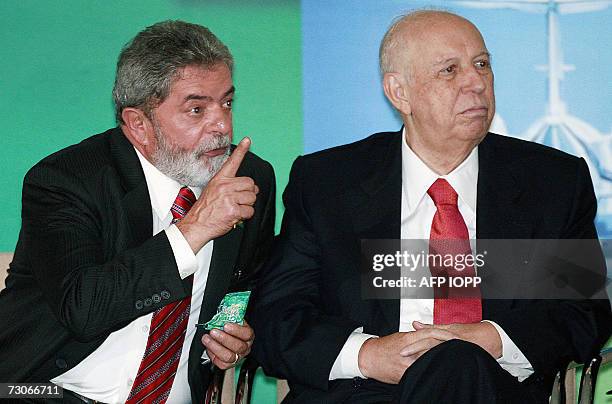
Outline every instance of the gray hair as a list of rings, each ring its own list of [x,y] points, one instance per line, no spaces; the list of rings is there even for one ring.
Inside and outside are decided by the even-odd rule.
[[[118,123],[124,123],[121,116],[123,109],[130,107],[140,108],[149,118],[153,108],[166,99],[169,94],[171,85],[181,69],[193,65],[210,68],[219,63],[225,64],[232,73],[233,67],[233,58],[228,48],[208,29],[200,25],[179,21],[163,21],[148,27],[136,35],[129,43],[124,46],[119,56],[113,92],[116,119]]]
[[[394,56],[396,52],[400,47],[403,42],[401,36],[398,34],[404,24],[423,19],[434,14],[443,14],[464,18],[460,16],[442,9],[434,8],[426,8],[412,11],[397,17],[393,20],[389,28],[382,39],[379,49],[379,66],[382,75],[392,72],[398,72],[399,67],[394,64]]]

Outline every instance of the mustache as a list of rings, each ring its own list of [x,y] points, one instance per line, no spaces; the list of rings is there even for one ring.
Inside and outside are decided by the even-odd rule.
[[[195,153],[198,158],[202,156],[205,153],[218,149],[227,148],[226,154],[229,154],[229,147],[231,144],[230,137],[227,135],[219,135],[211,138],[205,142],[198,146],[194,153]]]

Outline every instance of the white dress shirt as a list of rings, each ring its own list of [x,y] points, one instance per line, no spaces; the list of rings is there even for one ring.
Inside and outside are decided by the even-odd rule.
[[[110,334],[98,348],[76,366],[50,381],[83,396],[107,403],[122,403],[126,401],[140,365],[147,343],[153,312],[136,319],[126,326]],[[195,333],[209,270],[213,247],[213,241],[209,242],[195,255],[182,234],[175,225],[171,225],[172,215],[170,209],[182,185],[162,173],[136,151],[145,175],[152,206],[153,235],[165,230],[169,241],[182,279],[194,274],[190,312],[186,334],[177,371],[167,403],[191,403],[191,395],[187,377],[189,349]],[[202,188],[190,188],[198,198],[202,192]]]
[[[402,134],[402,189],[401,212],[401,238],[405,240],[410,239],[429,240],[432,221],[437,209],[427,192],[430,186],[439,178],[445,178],[458,194],[458,208],[465,221],[470,240],[476,239],[476,217],[478,162],[478,148],[476,147],[465,160],[448,175],[440,176],[431,170],[408,146],[404,130]],[[363,377],[358,365],[358,356],[360,348],[366,340],[375,336],[363,333],[363,328],[358,328],[349,337],[333,365],[329,376],[330,380],[342,378]],[[487,321],[496,328],[502,340],[502,357],[497,360],[501,367],[522,381],[534,372],[529,361],[499,325],[491,321]],[[418,321],[428,324],[433,324],[434,299],[400,299],[399,332],[415,331],[411,322]]]

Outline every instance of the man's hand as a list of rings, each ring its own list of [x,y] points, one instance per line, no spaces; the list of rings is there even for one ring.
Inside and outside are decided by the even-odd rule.
[[[405,371],[414,361],[411,357],[399,355],[400,350],[409,344],[409,333],[402,332],[398,332],[379,338],[371,338],[365,341],[361,347],[358,356],[358,365],[361,372],[365,377],[390,384],[398,384],[402,377]]]
[[[421,332],[399,332],[378,338],[372,338],[365,341],[360,350],[358,356],[358,365],[360,370],[365,377],[377,380],[385,383],[396,384],[400,381],[406,369],[414,363],[422,353],[413,355],[402,355],[401,352],[413,345],[425,343],[426,345],[437,344],[441,343],[443,339],[451,336],[447,331],[436,329],[432,329]]]
[[[435,334],[435,338],[440,342],[422,340],[417,343],[413,344],[402,351],[401,354],[407,356],[421,355],[440,343],[453,338],[464,340],[480,346],[496,359],[502,357],[502,342],[499,334],[493,325],[488,322],[483,322],[471,324],[461,324],[433,325],[425,324],[415,321],[413,325],[416,334],[438,330],[442,332]]]
[[[412,323],[416,331],[408,332],[399,332],[384,337],[368,339],[362,346],[359,352],[358,359],[359,368],[365,377],[374,379],[385,383],[396,384],[400,381],[405,371],[420,357],[434,347],[446,341],[453,339],[460,339],[474,343],[480,346],[497,359],[502,356],[502,345],[500,337],[493,325],[487,322],[472,324],[428,325],[416,321]]]
[[[227,323],[223,330],[213,329],[209,334],[202,336],[202,344],[206,347],[207,353],[211,361],[219,368],[224,370],[235,366],[238,360],[249,354],[254,338],[254,333],[252,328],[244,320],[244,325],[232,323]]]
[[[253,216],[254,212],[253,206],[259,189],[252,179],[248,177],[236,177],[236,173],[249,149],[251,142],[249,138],[243,138],[229,158],[225,162],[219,171],[210,181],[199,198],[188,213],[177,225],[179,229],[195,254],[208,242],[229,232],[236,224]]]

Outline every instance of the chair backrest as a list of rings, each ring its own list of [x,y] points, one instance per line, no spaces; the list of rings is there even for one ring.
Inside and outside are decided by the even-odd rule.
[[[289,391],[289,387],[287,381],[285,380],[278,380],[277,383],[277,402],[281,404],[282,401],[287,395]]]
[[[11,262],[13,257],[13,253],[11,252],[3,252],[5,253],[0,253],[0,290],[4,288],[5,286],[5,279],[7,275],[7,271],[10,263]]]

